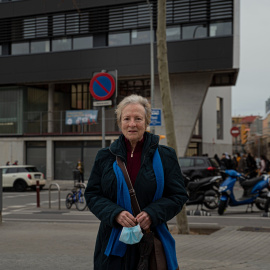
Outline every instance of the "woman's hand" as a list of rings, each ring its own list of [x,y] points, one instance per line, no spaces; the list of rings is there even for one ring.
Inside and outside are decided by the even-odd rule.
[[[146,212],[143,211],[137,215],[136,218],[137,222],[139,223],[141,228],[144,230],[146,230],[150,228],[152,221],[150,217]]]
[[[133,227],[137,225],[137,223],[135,217],[132,215],[127,211],[123,211],[121,212],[117,215],[115,219],[118,223],[124,227]]]

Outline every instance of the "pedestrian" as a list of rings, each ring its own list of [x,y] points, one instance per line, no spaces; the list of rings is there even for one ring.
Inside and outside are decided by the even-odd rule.
[[[146,98],[136,95],[132,95],[123,99],[117,107],[116,112],[118,125],[122,132],[118,139],[112,143],[110,147],[101,149],[98,153],[85,191],[85,196],[89,210],[101,221],[97,237],[94,255],[94,270],[135,270],[139,261],[139,243],[127,245],[119,241],[119,236],[124,227],[128,227],[131,231],[131,237],[135,236],[137,225],[144,231],[150,228],[161,240],[165,251],[170,250],[169,259],[167,256],[167,262],[173,269],[177,269],[177,263],[175,247],[170,246],[169,242],[174,241],[166,226],[166,222],[180,212],[188,197],[184,185],[184,181],[175,151],[169,147],[159,145],[159,137],[145,131],[150,122],[151,114],[151,108]],[[135,217],[132,212],[129,193],[121,170],[116,162],[116,157],[120,158],[125,164],[132,183],[142,212]],[[157,196],[156,190],[161,190],[161,197]],[[154,168],[162,168],[158,174]],[[158,200],[153,200],[154,196]]]
[[[242,155],[239,161],[238,166],[238,172],[243,173],[244,173],[247,167],[246,158],[246,154],[242,154]]]
[[[11,165],[18,165],[18,161],[17,160]]]
[[[10,165],[10,161],[7,161],[6,164],[6,166],[9,166]]]
[[[82,160],[78,160],[76,167],[76,168],[79,172],[79,180],[78,178],[79,182],[85,183],[84,182],[84,167],[82,162],[80,161]]]
[[[227,155],[226,157],[226,153],[223,153],[221,158],[220,161],[220,166],[221,170],[224,170],[229,169],[229,161]]]
[[[265,174],[268,173],[269,169],[269,161],[266,157],[265,155],[261,155],[260,160],[260,166],[259,175]]]
[[[247,167],[247,172],[250,178],[256,177],[257,175],[257,167],[256,162],[253,156],[249,153],[248,154],[246,159]]]

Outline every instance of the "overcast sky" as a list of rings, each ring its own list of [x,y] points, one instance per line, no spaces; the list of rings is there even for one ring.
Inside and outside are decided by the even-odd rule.
[[[232,87],[232,116],[247,115],[265,115],[265,102],[270,96],[270,16],[270,0],[240,0],[240,70],[237,81],[235,86]]]

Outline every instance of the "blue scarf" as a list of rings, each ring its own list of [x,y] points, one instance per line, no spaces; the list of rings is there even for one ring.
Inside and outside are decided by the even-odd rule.
[[[178,265],[176,256],[175,241],[164,223],[156,226],[156,231],[163,245],[167,261],[168,270],[173,270],[177,269]],[[117,204],[124,208],[132,214],[131,202],[129,192],[122,171],[115,160],[113,168],[117,178]],[[117,228],[113,227],[105,252],[105,256],[113,255],[123,257],[125,254],[127,247],[127,245],[119,241],[120,236],[122,228]],[[156,192],[153,201],[155,201],[162,197],[164,186],[164,174],[161,159],[157,148],[155,152],[153,159],[153,168],[156,176],[157,186]]]

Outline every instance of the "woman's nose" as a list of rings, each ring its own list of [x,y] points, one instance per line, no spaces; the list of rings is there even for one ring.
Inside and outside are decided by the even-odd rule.
[[[134,119],[131,119],[129,123],[130,126],[135,126],[136,124]]]

